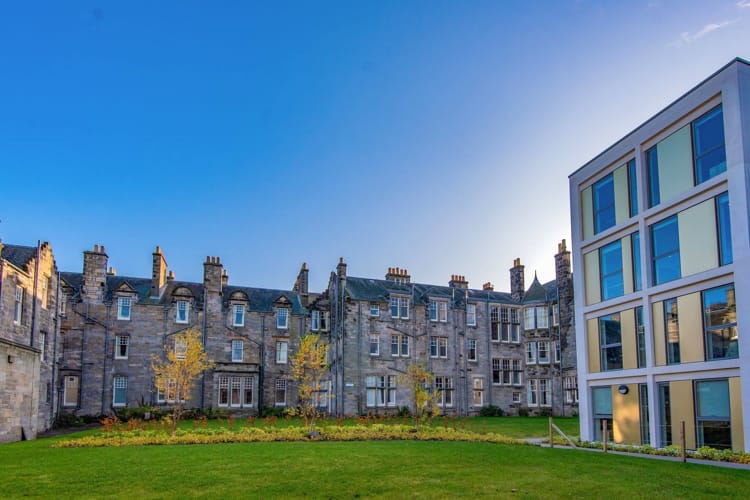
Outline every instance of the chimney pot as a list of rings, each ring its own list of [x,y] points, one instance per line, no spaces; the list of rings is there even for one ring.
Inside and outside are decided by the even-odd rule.
[[[97,243],[96,245],[95,243],[93,251],[96,253],[98,253],[99,252],[99,248]]]

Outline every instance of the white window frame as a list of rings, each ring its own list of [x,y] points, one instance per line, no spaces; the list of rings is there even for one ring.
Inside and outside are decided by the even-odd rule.
[[[453,407],[454,393],[453,377],[447,376],[435,376],[435,389],[439,391],[438,402],[438,406],[442,408],[449,408]]]
[[[117,320],[123,320],[128,321],[131,319],[132,301],[130,297],[118,297]]]
[[[523,367],[520,359],[512,359],[512,385],[514,386],[523,387]]]
[[[410,305],[409,298],[405,297],[399,297],[399,317],[402,319],[409,320],[409,307]]]
[[[372,356],[380,356],[380,334],[371,334],[369,342],[369,354]],[[373,345],[375,348],[373,351]]]
[[[233,305],[232,320],[232,326],[239,327],[244,327],[245,317],[245,306],[240,304]]]
[[[175,323],[186,324],[189,322],[190,305],[189,301],[183,300],[177,300],[176,303],[176,308]]]
[[[467,304],[466,309],[466,322],[467,326],[477,326],[476,308],[476,304]]]
[[[476,339],[467,339],[467,360],[472,362],[476,362],[478,358],[477,343]]]
[[[537,356],[536,341],[529,341],[526,345],[526,356],[525,360],[527,365],[532,365],[537,364]]]
[[[391,334],[391,356],[396,357],[400,356],[403,357],[408,357],[410,350],[410,340],[407,335],[399,334]]]
[[[551,359],[550,348],[550,341],[537,341],[537,364],[549,364]],[[544,351],[546,354],[543,358],[543,353]]]
[[[565,376],[564,379],[564,383],[565,403],[572,404],[578,403],[578,393],[577,376]]]
[[[484,377],[472,377],[472,402],[474,407],[479,407],[484,406]]]
[[[535,329],[535,307],[525,307],[524,310],[524,330],[531,330]]]
[[[552,407],[551,392],[551,388],[550,379],[544,378],[540,378],[538,381],[539,394],[538,395],[539,407]]]
[[[277,328],[284,330],[288,329],[289,321],[289,308],[278,308],[276,312]]]
[[[554,341],[552,342],[553,348],[552,346],[553,351],[554,363],[559,364],[561,361],[561,351],[560,342],[558,341]]]
[[[549,326],[549,312],[547,306],[538,306],[535,308],[536,324],[536,329],[547,329]]]
[[[180,360],[184,360],[186,356],[188,346],[186,337],[182,335],[179,335],[174,338],[174,347],[175,359]]]
[[[559,305],[560,304],[557,303],[553,304],[552,309],[553,326],[559,326],[560,315],[559,310]]]
[[[311,322],[310,327],[311,331],[319,331],[320,329],[320,311],[314,309],[311,313]]]
[[[276,341],[276,364],[288,364],[288,341]]]
[[[502,360],[499,358],[491,358],[491,364],[492,378],[491,382],[493,386],[498,386],[502,385],[503,377],[502,364]]]
[[[502,358],[501,360],[502,364],[501,369],[501,374],[502,378],[501,381],[502,385],[508,386],[512,385],[513,379],[513,371],[511,368],[511,359],[507,358]]]
[[[41,278],[40,288],[41,292],[41,305],[43,309],[47,309],[48,307],[49,290],[50,278],[44,274]]]
[[[15,293],[14,314],[13,323],[17,325],[21,324],[23,315],[23,305],[24,291],[23,286],[17,285],[15,289]]]
[[[380,313],[379,306],[379,304],[370,304],[370,317],[379,317]]]
[[[244,340],[231,340],[231,361],[235,363],[239,363],[243,362],[244,358]]]
[[[513,391],[512,394],[512,403],[515,404],[520,404],[521,402],[521,392],[515,391]]]
[[[288,387],[287,380],[282,378],[280,378],[275,380],[274,401],[274,406],[284,407],[287,406]],[[284,396],[282,401],[279,401],[279,391],[283,391]]]
[[[115,346],[114,359],[128,359],[129,355],[129,335],[115,335]],[[121,347],[124,346],[124,354],[120,351],[122,351]]]
[[[115,376],[113,379],[113,386],[112,407],[123,407],[127,405],[127,396],[128,378],[124,376]],[[118,403],[118,393],[120,393],[122,397],[122,401]]]
[[[537,379],[527,379],[527,405],[530,407],[538,407]]]
[[[78,407],[79,389],[79,377],[76,375],[64,375],[63,398],[63,407],[69,408],[70,407]],[[74,397],[75,401],[70,401],[72,395]]]
[[[41,361],[45,361],[46,355],[46,349],[47,337],[46,332],[40,332],[39,337],[40,359]]]
[[[396,401],[397,377],[393,375],[379,376],[381,375],[371,375],[366,377],[366,405],[369,407],[396,407]]]

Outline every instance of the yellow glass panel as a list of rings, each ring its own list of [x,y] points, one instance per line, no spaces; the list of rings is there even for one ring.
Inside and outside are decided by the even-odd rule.
[[[622,256],[623,274],[624,293],[627,294],[634,292],[632,254],[631,236],[627,235],[621,239]]]
[[[600,345],[599,342],[598,319],[589,319],[586,326],[587,328],[588,353],[589,361],[589,373],[597,373],[601,371]]]
[[[632,369],[637,368],[637,345],[636,338],[635,311],[633,308],[620,312],[622,342],[623,364],[623,369]]]
[[[687,125],[658,143],[657,148],[660,198],[662,202],[666,201],[692,188],[694,184],[693,173],[692,148],[690,126]]]
[[[664,316],[664,306],[662,301],[652,303],[652,322],[655,365],[658,366],[662,366],[666,365],[666,352],[665,339]]]
[[[715,201],[711,199],[680,212],[678,216],[681,273],[683,277],[718,267],[718,250],[716,224]]]
[[[695,449],[696,444],[695,431],[694,402],[693,401],[694,394],[692,380],[686,380],[682,381],[671,381],[670,386],[671,420],[672,424],[672,442],[678,446],[680,443],[681,422],[685,421],[685,436],[687,449]]]
[[[728,379],[730,396],[731,422],[731,429],[732,449],[736,451],[746,451],[744,448],[744,439],[743,418],[741,392],[741,383],[739,377],[733,377]]]
[[[630,218],[628,179],[628,174],[627,163],[616,169],[613,174],[614,186],[616,225]]]
[[[582,229],[583,231],[583,240],[586,240],[594,235],[593,208],[592,186],[589,186],[582,191],[581,196]]]
[[[584,274],[586,293],[586,301],[587,305],[597,303],[601,301],[601,294],[599,264],[599,250],[595,250],[584,255]]]
[[[685,363],[701,361],[705,361],[703,335],[702,310],[700,292],[682,296],[677,298],[678,308],[678,317],[680,348],[680,359],[681,363]]]
[[[613,435],[615,443],[624,444],[640,444],[640,419],[639,396],[638,384],[627,384],[628,389],[627,394],[620,394],[619,389],[620,385],[612,385],[612,391],[613,417]]]

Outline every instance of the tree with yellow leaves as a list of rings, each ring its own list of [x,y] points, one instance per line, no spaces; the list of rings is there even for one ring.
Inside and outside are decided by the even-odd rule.
[[[298,397],[299,407],[297,411],[302,417],[306,426],[311,433],[315,431],[316,420],[320,416],[319,407],[319,400],[322,387],[322,379],[328,368],[327,359],[328,345],[320,342],[319,335],[309,334],[301,338],[299,349],[291,358],[292,378],[298,383]]]
[[[409,366],[406,373],[400,377],[402,383],[405,383],[411,390],[413,394],[414,409],[413,414],[414,425],[417,427],[428,418],[436,417],[440,412],[439,403],[440,394],[438,390],[430,390],[434,380],[434,375],[422,364],[416,363]]]
[[[176,430],[177,423],[180,419],[186,402],[190,400],[192,392],[201,373],[211,366],[201,340],[200,331],[191,328],[177,333],[173,337],[173,343],[166,343],[164,347],[165,357],[152,356],[151,368],[154,374],[156,388],[166,401],[173,404],[172,425],[172,432]]]

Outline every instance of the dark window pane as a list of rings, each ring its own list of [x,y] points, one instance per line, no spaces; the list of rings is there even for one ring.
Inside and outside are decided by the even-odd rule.
[[[632,235],[632,246],[633,266],[633,270],[634,290],[637,291],[642,289],[641,273],[640,242],[640,237],[638,231]]]
[[[637,185],[635,164],[635,160],[630,160],[628,163],[629,193],[630,211],[630,217],[637,215],[638,211],[638,192]]]
[[[693,132],[696,175],[696,183],[701,183],[725,171],[726,167],[726,162],[722,108],[720,106],[693,122]]]
[[[667,282],[681,277],[679,246],[679,240],[678,221],[676,216],[655,224],[651,228],[654,280],[655,284]]]
[[[624,295],[624,290],[621,241],[619,240],[600,249],[600,271],[601,277],[602,299],[605,300]]]
[[[646,156],[649,179],[649,207],[652,207],[660,203],[659,178],[658,165],[657,148],[655,147],[647,151]]]

